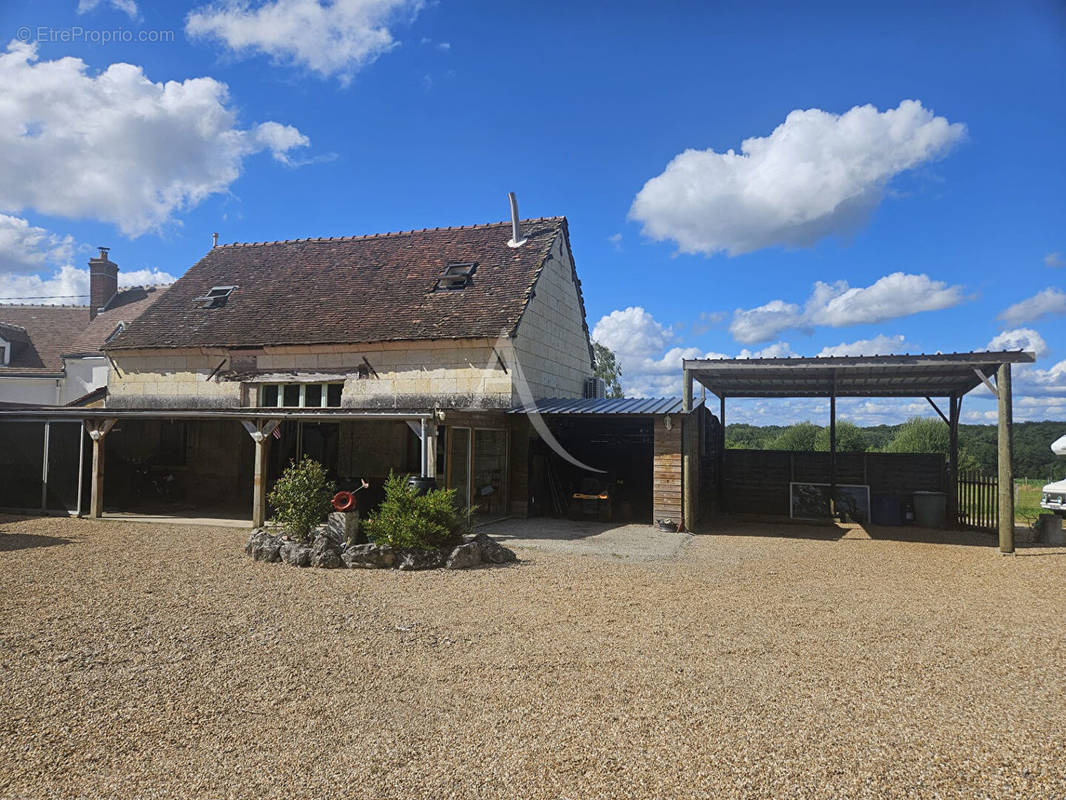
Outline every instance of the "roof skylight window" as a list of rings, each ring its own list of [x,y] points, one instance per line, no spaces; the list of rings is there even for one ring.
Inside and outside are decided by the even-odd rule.
[[[224,306],[231,293],[238,287],[236,286],[214,286],[205,295],[195,298],[193,302],[200,308],[208,309],[219,308]]]
[[[435,290],[457,290],[462,289],[472,284],[472,278],[478,266],[475,262],[449,263],[435,285]]]

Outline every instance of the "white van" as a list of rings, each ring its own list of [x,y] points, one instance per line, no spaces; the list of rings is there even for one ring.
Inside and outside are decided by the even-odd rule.
[[[1066,480],[1046,484],[1042,489],[1041,508],[1055,513],[1066,518]],[[1062,436],[1051,445],[1052,451],[1059,456],[1066,456],[1066,436]]]

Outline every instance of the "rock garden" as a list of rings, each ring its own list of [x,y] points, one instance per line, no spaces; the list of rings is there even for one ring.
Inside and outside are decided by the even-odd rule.
[[[483,533],[471,533],[468,513],[456,505],[454,490],[424,490],[409,483],[406,476],[391,474],[385,485],[385,499],[375,514],[362,522],[355,510],[335,510],[354,506],[353,493],[335,493],[321,465],[310,459],[291,465],[277,482],[268,499],[274,514],[270,525],[252,531],[244,551],[255,560],[300,567],[410,570],[471,568],[485,564],[504,564],[518,561],[515,553]]]

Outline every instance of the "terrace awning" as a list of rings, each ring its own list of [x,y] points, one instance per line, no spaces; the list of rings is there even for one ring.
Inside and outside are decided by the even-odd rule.
[[[1017,351],[903,355],[814,357],[808,358],[694,359],[684,361],[684,371],[718,397],[779,398],[808,397],[960,397],[993,377],[1003,364],[1030,363],[1035,360],[1032,353]]]
[[[963,396],[982,383],[998,398],[999,436],[998,466],[1000,550],[1005,553],[1014,552],[1013,508],[1011,364],[1035,362],[1035,354],[1022,351],[979,352],[902,355],[731,359],[690,359],[684,361],[684,412],[692,409],[693,383],[698,383],[720,398],[721,454],[724,450],[726,398],[829,398],[830,406],[831,495],[835,490],[836,426],[836,399],[840,397],[888,398],[895,397],[925,397],[949,427],[950,441],[948,463],[950,486],[956,485],[958,466],[958,428]],[[687,450],[683,462],[684,518],[698,518],[698,496],[695,459]],[[957,498],[953,488],[947,498],[949,514],[954,518]],[[948,398],[949,410],[946,415],[932,398]],[[719,464],[719,482],[724,472]]]

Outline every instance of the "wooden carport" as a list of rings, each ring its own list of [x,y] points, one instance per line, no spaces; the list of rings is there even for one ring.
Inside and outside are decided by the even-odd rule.
[[[719,458],[724,454],[726,398],[827,398],[830,402],[830,494],[835,493],[836,431],[836,398],[925,398],[949,427],[948,487],[957,487],[958,469],[958,426],[963,396],[979,385],[985,384],[998,398],[999,447],[998,451],[999,541],[1001,553],[1014,552],[1011,363],[1033,363],[1035,354],[1018,350],[1014,352],[976,352],[940,354],[732,359],[693,359],[684,361],[683,411],[691,410],[695,381],[719,398],[721,431]],[[683,454],[684,519],[698,519],[697,455],[687,441]],[[948,491],[948,519],[956,517],[956,491]],[[933,398],[947,398],[948,413],[944,413]],[[721,482],[723,471],[720,463],[718,473]]]

